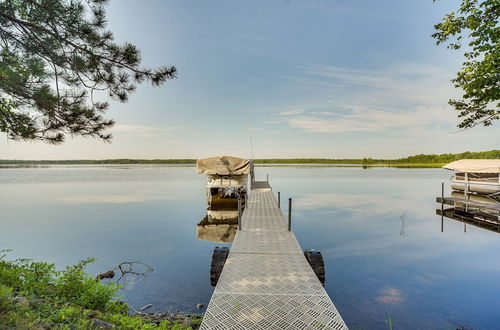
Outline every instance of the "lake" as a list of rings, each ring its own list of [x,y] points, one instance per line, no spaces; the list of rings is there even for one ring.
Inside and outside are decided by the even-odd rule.
[[[302,249],[314,248],[322,251],[326,269],[325,288],[349,327],[353,329],[389,329],[389,319],[395,329],[496,329],[500,323],[498,304],[500,300],[500,234],[468,225],[464,230],[464,224],[445,218],[441,233],[441,218],[434,213],[439,206],[434,199],[441,194],[441,182],[445,182],[445,192],[449,195],[449,172],[441,169],[414,169],[307,166],[256,167],[257,180],[265,179],[268,173],[275,194],[280,190],[283,206],[288,197],[293,198],[292,226]],[[195,173],[195,167],[146,165],[82,166],[75,165],[26,168],[0,168],[0,249],[13,249],[8,258],[26,257],[55,263],[61,268],[91,256],[99,259],[87,268],[93,276],[126,261],[140,261],[155,269],[142,276],[130,276],[124,279],[123,299],[136,309],[148,304],[154,304],[150,311],[195,311],[198,303],[207,305],[213,291],[209,276],[211,256],[214,246],[230,245],[197,239],[197,225],[205,216],[205,177]]]

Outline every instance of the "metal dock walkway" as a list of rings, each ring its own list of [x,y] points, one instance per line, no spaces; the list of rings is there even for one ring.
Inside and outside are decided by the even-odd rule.
[[[224,267],[201,324],[201,329],[240,329],[244,330],[259,329],[347,329],[346,325],[306,259],[292,231],[288,231],[288,225],[267,182],[255,182],[242,217],[242,230],[237,232]]]

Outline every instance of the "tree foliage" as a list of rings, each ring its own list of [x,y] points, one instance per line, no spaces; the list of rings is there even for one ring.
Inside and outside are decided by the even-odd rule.
[[[114,124],[113,120],[104,119],[103,115],[110,103],[95,100],[93,95],[102,90],[113,99],[126,102],[129,94],[134,91],[137,83],[149,80],[155,87],[176,76],[176,68],[171,65],[154,69],[141,67],[141,56],[137,47],[129,43],[117,44],[111,32],[107,30],[104,6],[107,0],[0,0],[0,132],[6,133],[9,138],[16,140],[39,140],[55,143],[63,142],[65,134],[97,137],[107,141],[112,137],[106,130]]]
[[[465,41],[467,45],[465,55],[466,60],[463,64],[462,69],[452,81],[456,87],[463,90],[462,100],[450,100],[449,104],[453,106],[455,110],[459,111],[459,116],[462,120],[458,128],[470,128],[481,124],[485,126],[491,125],[493,121],[500,118],[500,28],[499,24],[500,0],[462,0],[461,5],[457,12],[453,12],[445,16],[442,21],[434,26],[437,32],[431,35],[437,40],[437,44],[448,43],[448,49],[460,49]]]

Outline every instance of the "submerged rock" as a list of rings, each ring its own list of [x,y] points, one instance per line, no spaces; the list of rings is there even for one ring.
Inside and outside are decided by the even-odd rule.
[[[111,270],[98,274],[96,278],[99,280],[104,279],[112,278],[116,275],[115,274],[114,270]]]

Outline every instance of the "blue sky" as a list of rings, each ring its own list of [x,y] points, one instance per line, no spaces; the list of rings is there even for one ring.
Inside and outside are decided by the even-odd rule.
[[[179,77],[155,88],[143,83],[127,104],[113,102],[107,116],[116,120],[111,144],[87,138],[69,137],[64,145],[55,146],[44,144],[7,141],[5,135],[0,144],[0,159],[90,159],[113,158],[195,158],[221,154],[250,157],[250,125],[254,158],[293,157],[360,158],[394,158],[420,153],[437,153],[488,150],[499,146],[498,123],[488,128],[481,127],[458,133],[456,115],[447,104],[448,99],[461,95],[449,81],[461,67],[462,53],[437,46],[431,37],[433,26],[446,13],[458,8],[459,0],[441,0],[434,4],[431,0],[379,1],[359,0],[301,1],[295,0],[255,1],[153,1],[111,0],[107,10],[110,28],[119,42],[130,41],[142,50],[143,63],[148,66],[176,65]]]

